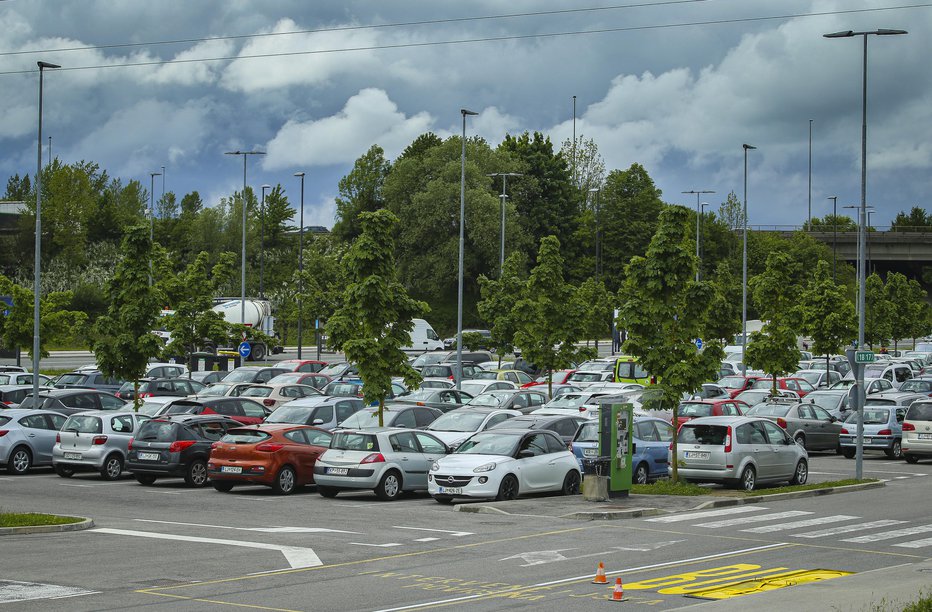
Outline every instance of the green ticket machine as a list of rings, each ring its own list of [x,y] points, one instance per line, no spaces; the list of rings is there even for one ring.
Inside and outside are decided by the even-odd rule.
[[[594,501],[628,496],[632,480],[632,438],[634,429],[633,416],[633,405],[610,397],[606,397],[599,400],[599,456],[587,460],[583,494],[586,499]],[[600,486],[596,489],[593,481],[597,481]]]

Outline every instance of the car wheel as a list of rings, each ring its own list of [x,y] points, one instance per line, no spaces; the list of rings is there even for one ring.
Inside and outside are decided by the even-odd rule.
[[[317,485],[317,492],[322,496],[326,498],[335,498],[340,490],[334,487],[330,487],[319,485]]]
[[[378,498],[382,500],[388,501],[396,499],[401,493],[402,482],[400,474],[394,470],[390,470],[383,475],[374,491]]]
[[[28,448],[24,446],[19,446],[12,451],[9,457],[7,468],[8,472],[17,475],[27,474],[32,464],[32,455]]]
[[[186,483],[190,486],[199,488],[204,486],[208,483],[207,466],[203,460],[194,460],[189,464],[184,478]]]
[[[283,466],[276,475],[275,480],[272,487],[275,492],[280,495],[289,495],[296,489],[296,474],[294,470],[291,466]]]
[[[740,487],[746,491],[751,491],[755,488],[756,482],[756,471],[752,466],[748,466],[743,469],[740,481]]]
[[[795,443],[805,449],[806,447],[806,438],[804,434],[800,433],[801,434],[797,434],[794,438]]]
[[[234,488],[234,483],[229,481],[210,481],[214,489],[220,492],[229,492]]]
[[[579,472],[575,470],[570,470],[566,475],[563,482],[562,493],[564,495],[577,495],[580,491],[580,484],[581,478]]]
[[[519,493],[519,484],[517,479],[514,475],[508,474],[502,479],[496,499],[500,501],[516,499]]]
[[[900,459],[902,456],[901,440],[894,440],[894,441],[890,449],[886,450],[885,453],[888,458],[896,459]]]
[[[808,478],[808,466],[806,460],[800,460],[796,466],[793,477],[789,482],[790,485],[802,485],[806,483]]]
[[[856,454],[856,449],[852,448],[844,447],[842,450],[842,454],[845,458],[850,459],[854,458]]]
[[[123,470],[123,460],[119,455],[114,453],[107,457],[100,471],[102,478],[109,481],[117,480],[120,476]]]
[[[71,478],[75,473],[74,469],[70,468],[60,465],[55,465],[54,470],[58,476],[65,478]]]
[[[442,504],[447,505],[452,504],[453,500],[453,497],[449,496],[438,495],[434,497],[435,501]]]
[[[648,484],[649,474],[648,466],[642,462],[636,468],[633,474],[633,478],[632,479],[634,484]]]
[[[906,462],[910,464],[914,464],[918,463],[919,459],[917,456],[911,454],[907,454],[902,458],[904,458]]]
[[[156,476],[147,474],[136,474],[135,478],[139,484],[146,485],[150,485],[154,484],[156,480]]]

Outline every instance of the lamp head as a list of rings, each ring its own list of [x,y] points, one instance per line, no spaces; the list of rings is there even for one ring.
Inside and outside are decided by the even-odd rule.
[[[460,111],[464,117],[468,115],[474,116],[479,114],[478,113],[464,108]]]
[[[294,173],[294,176],[303,178],[305,176],[305,172],[298,172]]]
[[[842,31],[831,33],[823,34],[823,37],[828,38],[836,38],[853,37],[855,34],[855,32],[851,30]]]
[[[47,62],[42,61],[38,61],[37,64],[40,70],[47,69],[54,69],[61,68],[61,65],[54,64]]]
[[[757,149],[757,147],[747,144],[742,144],[743,148],[745,151],[749,150],[753,150]]]
[[[263,184],[262,186],[261,184],[261,189],[270,189],[271,187],[271,185],[267,184]]]
[[[874,34],[883,36],[890,35],[904,35],[909,33],[904,30],[896,29],[878,29]]]

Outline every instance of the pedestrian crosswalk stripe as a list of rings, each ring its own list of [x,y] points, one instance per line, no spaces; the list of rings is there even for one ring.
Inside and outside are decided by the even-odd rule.
[[[756,527],[742,530],[743,532],[756,533],[765,533],[789,530],[799,528],[858,519],[860,517],[845,515],[837,515],[833,516],[820,517],[798,521],[765,526]]]
[[[927,539],[915,540],[910,542],[906,542],[898,544],[894,544],[893,546],[908,548],[921,548],[929,546],[932,546],[932,538],[925,538]]]
[[[872,534],[840,540],[844,542],[859,543],[869,543],[874,542],[922,533],[932,532],[932,525],[925,525]]]
[[[757,515],[740,517],[709,522],[695,525],[696,527],[715,528],[727,527],[765,521],[809,515],[813,514],[813,512],[803,511],[788,511],[762,515]]]
[[[808,538],[816,538],[837,535],[851,532],[862,531],[870,529],[886,527],[901,524],[907,522],[899,520],[887,519],[875,521],[842,526],[798,534],[793,534],[793,537]]]
[[[658,517],[646,519],[647,522],[655,522],[666,523],[679,522],[716,516],[747,513],[761,510],[765,510],[768,508],[757,506],[735,506],[733,507],[723,508],[719,509]]]

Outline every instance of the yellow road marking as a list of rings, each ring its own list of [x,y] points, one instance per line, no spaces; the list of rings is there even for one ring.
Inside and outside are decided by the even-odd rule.
[[[764,578],[756,580],[749,580],[727,585],[722,585],[708,589],[694,591],[689,594],[695,597],[719,600],[808,583],[836,578],[852,574],[852,572],[818,569],[820,570],[802,570]]]

